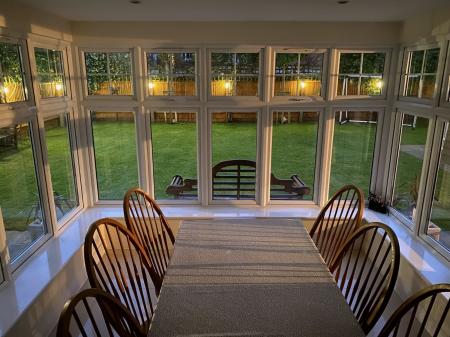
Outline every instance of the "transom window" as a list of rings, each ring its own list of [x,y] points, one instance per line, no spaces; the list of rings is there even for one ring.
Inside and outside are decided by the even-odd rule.
[[[147,78],[148,82],[147,87],[149,96],[197,96],[197,86],[196,81],[197,77],[196,68],[196,54],[193,52],[150,52],[146,54],[147,62]]]
[[[276,53],[274,96],[321,96],[321,90],[322,74],[324,54],[322,53]]]
[[[39,48],[34,48],[35,55],[37,78],[38,81],[40,94],[42,98],[58,97],[66,95],[66,90],[63,61],[63,53],[62,51]]]
[[[368,96],[378,96],[382,94],[384,83],[384,69],[386,53],[382,52],[346,52],[340,51],[339,64],[338,83],[336,95],[339,96],[357,96],[361,95]]]
[[[242,53],[220,52],[211,52],[211,76],[210,91],[212,96],[259,96],[260,53]]]
[[[439,48],[432,48],[434,49],[418,50],[408,52],[406,71],[403,75],[405,84],[403,95],[409,97],[425,98],[429,99],[433,98],[435,90],[436,76],[438,65],[440,50]]]
[[[0,103],[9,103],[22,101],[26,101],[27,94],[24,82],[24,74],[22,66],[22,58],[20,44],[15,44],[3,42],[0,42]]]
[[[131,52],[85,52],[85,61],[87,81],[87,87],[88,95],[132,95],[133,91],[131,59]]]

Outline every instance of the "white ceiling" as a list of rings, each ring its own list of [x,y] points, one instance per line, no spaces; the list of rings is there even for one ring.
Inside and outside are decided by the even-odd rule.
[[[18,0],[31,6],[37,6],[42,9],[72,21],[400,21],[425,11],[433,10],[437,8],[450,5],[450,0],[350,0],[348,4],[342,5],[337,4],[337,0],[141,0],[140,4],[135,5],[126,0]]]

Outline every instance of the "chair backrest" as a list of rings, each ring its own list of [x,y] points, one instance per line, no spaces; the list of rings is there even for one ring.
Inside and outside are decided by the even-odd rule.
[[[116,298],[135,316],[144,329],[148,329],[161,285],[161,280],[153,269],[145,251],[130,231],[118,222],[112,219],[104,218],[93,223],[86,235],[84,249],[85,264],[88,277],[91,287],[102,289]]]
[[[346,185],[337,191],[322,209],[314,223],[310,231],[310,235],[328,267],[343,244],[353,232],[359,228],[361,224],[364,206],[364,199],[363,192],[357,187],[353,185]]]
[[[386,306],[393,292],[399,269],[400,253],[398,240],[391,228],[381,223],[373,223],[360,227],[344,244],[329,268],[338,286],[365,333],[369,332],[378,320]]]
[[[115,298],[100,289],[93,288],[82,291],[66,302],[60,316],[57,327],[56,337],[87,336],[91,336],[102,337],[106,336],[143,337],[146,335],[137,321],[127,309]]]
[[[422,336],[423,334],[435,337],[442,336],[449,336],[448,331],[444,333],[442,329],[446,321],[448,330],[450,327],[450,284],[437,284],[423,289],[413,295],[402,304],[400,306],[389,319],[381,331],[378,337],[399,336]],[[443,298],[438,298],[439,294],[444,294]]]
[[[128,229],[134,234],[146,251],[155,270],[162,280],[169,264],[171,254],[175,240],[173,233],[166,220],[163,213],[157,204],[149,195],[139,188],[132,188],[125,194],[123,206],[126,224]]]

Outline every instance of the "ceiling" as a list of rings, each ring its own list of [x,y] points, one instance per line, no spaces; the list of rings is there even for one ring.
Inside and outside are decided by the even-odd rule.
[[[39,8],[72,21],[400,21],[423,12],[450,5],[448,0],[351,0],[346,4],[337,4],[337,0],[195,0],[141,0],[141,4],[132,4],[127,0],[38,0]],[[37,6],[36,0],[18,0],[30,6]]]

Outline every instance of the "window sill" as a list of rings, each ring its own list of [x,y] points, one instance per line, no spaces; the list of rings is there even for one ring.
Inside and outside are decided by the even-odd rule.
[[[82,250],[85,235],[91,223],[102,217],[123,218],[122,206],[103,206],[86,209],[67,224],[52,238],[47,242],[25,263],[13,275],[12,279],[0,288],[0,303],[8,303],[0,307],[0,335],[4,335],[9,331],[11,335],[29,335],[31,330],[36,335],[48,335],[54,327],[65,300],[74,295],[86,282]],[[386,223],[393,228],[399,239],[403,261],[400,272],[401,279],[397,284],[400,288],[399,296],[403,297],[420,287],[430,284],[450,281],[450,273],[449,262],[420,239],[413,236],[411,232],[392,218],[366,209],[364,219],[369,222],[377,221]],[[242,217],[303,218],[309,223],[318,216],[319,207],[279,206],[262,207],[254,206],[179,206],[161,206],[166,218],[174,220],[199,218]],[[415,277],[419,276],[420,282]]]

